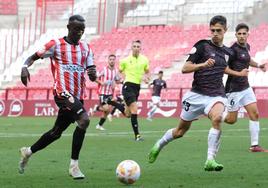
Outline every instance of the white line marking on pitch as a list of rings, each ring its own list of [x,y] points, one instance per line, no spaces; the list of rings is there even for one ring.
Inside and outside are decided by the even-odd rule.
[[[116,132],[112,132],[104,131],[106,132],[94,133],[86,133],[86,136],[122,136],[131,135],[134,133],[131,131]],[[30,133],[5,133],[1,132],[0,135],[1,138],[8,138],[25,137],[39,137],[44,134]],[[166,131],[141,131],[142,135],[146,135],[146,137],[156,137],[156,135],[150,135],[153,133],[163,133]],[[224,130],[224,132],[243,132],[250,131],[247,129],[231,129],[227,130]],[[190,134],[193,133],[204,132],[208,132],[208,130],[190,130]],[[69,137],[73,135],[72,133],[63,133],[62,136],[67,137]],[[221,137],[249,137],[247,136],[238,136],[236,135],[232,136],[224,135]],[[268,128],[263,128],[260,130],[265,131],[263,130],[268,130]],[[188,137],[196,137],[192,135],[189,135],[191,136],[186,135]]]

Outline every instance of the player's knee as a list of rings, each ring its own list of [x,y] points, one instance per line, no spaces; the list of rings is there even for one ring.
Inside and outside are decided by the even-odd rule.
[[[236,123],[236,119],[227,119],[226,118],[225,123],[231,124],[235,124]]]
[[[80,119],[77,121],[78,125],[81,129],[86,130],[88,128],[90,121],[88,116],[86,115],[82,115]]]
[[[222,116],[219,115],[219,116],[212,117],[212,120],[213,124],[220,124],[222,120]]]
[[[255,111],[250,114],[250,119],[253,121],[257,121],[259,119],[259,115],[258,111]]]
[[[81,123],[79,127],[84,130],[86,130],[88,128],[90,121],[89,119],[83,119],[82,118]]]
[[[225,123],[232,124],[236,123],[237,119],[238,118],[234,117],[227,116],[224,121]]]
[[[60,132],[59,129],[52,129],[50,132],[50,134],[54,140],[56,140],[60,138],[62,134],[61,130]]]

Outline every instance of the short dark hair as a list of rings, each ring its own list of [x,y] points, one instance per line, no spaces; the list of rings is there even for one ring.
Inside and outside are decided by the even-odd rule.
[[[131,42],[134,43],[140,43],[141,45],[141,41],[139,40],[135,40]]]
[[[249,26],[248,25],[244,23],[241,23],[237,25],[235,29],[236,33],[237,32],[241,29],[247,29],[245,30],[249,31]]]
[[[213,25],[217,24],[218,23],[225,27],[226,27],[227,23],[227,19],[223,16],[221,15],[217,15],[213,17],[212,17],[209,24],[210,26]]]
[[[111,54],[107,57],[110,58],[111,57],[115,57],[116,59],[116,55],[115,54]]]
[[[162,74],[163,74],[163,71],[161,70],[157,73]]]
[[[75,21],[76,20],[81,22],[85,22],[85,20],[81,15],[75,14],[77,15],[73,15],[69,17],[69,22],[68,20],[69,23]]]

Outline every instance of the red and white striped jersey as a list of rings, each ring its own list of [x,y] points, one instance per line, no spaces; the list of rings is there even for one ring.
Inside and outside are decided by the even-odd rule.
[[[85,79],[85,71],[88,66],[93,65],[93,53],[88,43],[83,42],[79,42],[78,45],[71,45],[63,38],[52,40],[45,44],[42,49],[41,49],[35,53],[41,58],[45,58],[50,57],[51,61],[51,66],[52,72],[54,79],[54,88],[58,94],[59,93],[66,91],[74,95],[79,99],[84,99]]]
[[[99,81],[100,81],[105,84],[103,85],[98,84],[98,94],[103,95],[113,95],[115,83],[116,76],[118,71],[115,69],[111,69],[107,66],[106,68],[105,66],[98,76]]]

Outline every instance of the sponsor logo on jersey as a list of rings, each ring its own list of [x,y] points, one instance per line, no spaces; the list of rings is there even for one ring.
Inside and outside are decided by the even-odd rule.
[[[68,71],[73,72],[84,72],[84,68],[78,65],[64,65],[63,63],[62,67],[63,71],[65,71],[70,72]]]

